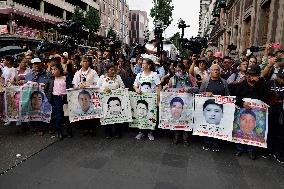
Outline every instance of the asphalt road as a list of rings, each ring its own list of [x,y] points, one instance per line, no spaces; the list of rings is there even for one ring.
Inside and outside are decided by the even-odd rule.
[[[284,165],[278,163],[271,158],[264,159],[260,157],[254,161],[249,159],[246,153],[241,157],[233,157],[234,148],[233,145],[226,145],[222,147],[222,152],[214,152],[202,150],[202,143],[199,137],[194,138],[190,146],[185,148],[183,145],[174,146],[168,136],[162,135],[154,141],[144,140],[138,141],[134,139],[136,132],[129,132],[120,139],[106,140],[101,133],[94,137],[88,136],[83,137],[77,132],[74,138],[57,142],[15,167],[0,177],[0,188],[38,189],[45,188],[59,189],[66,188],[70,189],[74,188],[117,189],[127,189],[131,188],[136,189],[158,189],[219,188],[253,188],[257,189],[266,188],[272,189],[284,188]]]

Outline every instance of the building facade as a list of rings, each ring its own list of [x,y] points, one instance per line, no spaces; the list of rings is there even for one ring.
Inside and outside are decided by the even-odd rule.
[[[3,1],[0,1],[0,34],[1,40],[11,39],[34,40],[41,40],[44,38],[50,41],[57,41],[57,34],[48,29],[54,28],[56,24],[64,20],[68,20],[72,17],[75,7],[78,6],[84,11],[88,11],[91,6],[99,11],[99,6],[97,2],[93,0],[35,0],[31,1],[15,0],[7,0]]]
[[[207,21],[208,13],[208,9],[211,2],[211,0],[200,0],[200,4],[199,21],[199,27],[198,36],[204,36],[204,31],[208,30],[206,29],[208,28],[203,28],[207,26],[207,24],[203,22]]]
[[[125,43],[129,43],[129,7],[126,0],[98,0],[98,2],[100,6],[101,26],[99,33],[99,35],[106,37],[108,32],[109,28],[113,28],[114,31],[116,31],[118,38],[122,40]]]
[[[130,43],[137,43],[142,44],[145,42],[145,38],[146,38],[149,32],[148,27],[149,20],[146,11],[134,10],[130,10],[129,17],[130,24],[129,33]]]
[[[229,54],[228,45],[233,43],[237,48],[236,52],[239,56],[246,51],[246,49],[252,46],[259,47],[264,47],[268,43],[278,42],[284,47],[284,0],[215,0],[217,1],[212,0],[210,6],[213,6],[213,10],[211,13],[212,17],[208,27],[211,31],[209,33],[209,40],[216,43],[219,49],[225,54]],[[213,25],[210,25],[211,21]],[[262,54],[260,50],[259,54]],[[202,32],[205,33],[204,29]]]

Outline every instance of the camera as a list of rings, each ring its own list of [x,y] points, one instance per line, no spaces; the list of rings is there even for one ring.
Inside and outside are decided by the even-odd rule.
[[[197,74],[196,76],[196,80],[199,82],[203,81],[202,80],[202,78],[200,74]]]

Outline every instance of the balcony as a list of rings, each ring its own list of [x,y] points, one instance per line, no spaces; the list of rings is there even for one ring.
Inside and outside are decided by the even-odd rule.
[[[217,7],[220,8],[225,8],[227,3],[227,0],[219,0],[217,4]]]
[[[62,19],[59,18],[48,14],[46,13],[42,13],[41,11],[28,7],[25,6],[14,2],[13,11],[15,14],[19,14],[32,19],[36,19],[34,20],[49,22],[54,24],[58,22],[62,22]]]
[[[215,17],[220,17],[221,9],[222,8],[216,8],[216,6],[212,13],[212,16]]]

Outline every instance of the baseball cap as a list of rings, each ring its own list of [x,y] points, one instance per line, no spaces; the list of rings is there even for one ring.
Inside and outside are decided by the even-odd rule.
[[[250,65],[247,70],[247,74],[261,74],[261,68],[257,65],[253,65],[255,64],[251,65]]]
[[[41,63],[41,60],[38,58],[33,58],[31,61],[32,64],[37,63]]]

